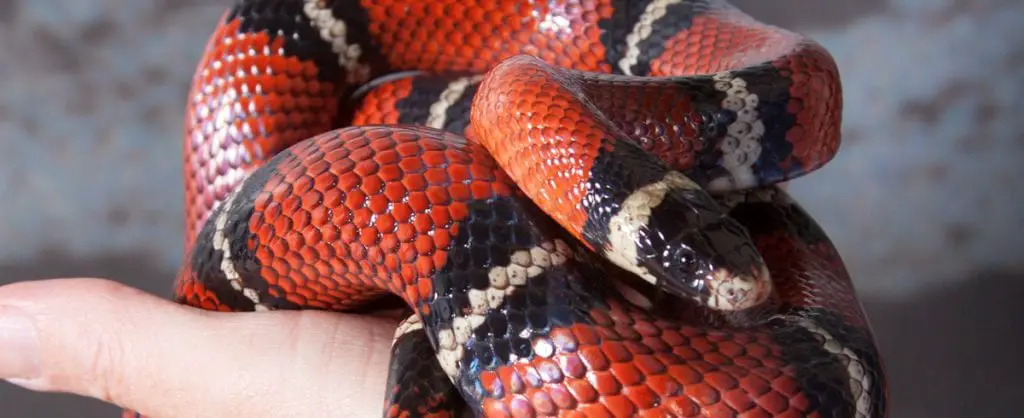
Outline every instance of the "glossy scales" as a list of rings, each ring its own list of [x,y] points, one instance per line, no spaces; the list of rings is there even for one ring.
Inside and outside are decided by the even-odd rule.
[[[192,240],[216,203],[224,199],[251,171],[288,146],[330,128],[335,117],[339,87],[336,81],[338,73],[323,57],[331,55],[330,49],[304,21],[296,21],[301,9],[297,3],[285,8],[264,9],[243,3],[234,7],[211,37],[193,80],[186,111],[184,153],[186,212],[186,248],[190,247]]]
[[[400,325],[399,330],[404,332],[398,333],[392,348],[392,359],[388,377],[388,389],[384,417],[395,418],[410,416],[438,418],[459,418],[464,407],[458,400],[455,390],[448,377],[439,367],[436,360],[435,353],[428,336],[421,326],[407,328]]]
[[[505,170],[544,211],[578,239],[619,266],[674,295],[689,297],[720,309],[744,309],[761,303],[770,291],[771,283],[761,257],[754,249],[745,230],[729,217],[699,184],[677,172],[619,131],[579,88],[580,83],[572,73],[525,55],[508,59],[494,68],[483,81],[474,102],[471,119],[486,122],[474,126],[474,137],[489,150]]]
[[[681,0],[515,2],[238,0],[215,31],[196,72],[186,123],[185,148],[188,258],[175,291],[180,302],[209,310],[312,309],[359,311],[383,307],[379,298],[395,294],[423,319],[421,329],[397,340],[384,413],[393,417],[430,411],[449,417],[463,407],[486,416],[886,416],[887,384],[869,326],[836,250],[809,216],[772,184],[808,173],[833,158],[839,142],[841,91],[834,62],[824,49],[799,35],[759,23],[721,1]],[[625,185],[627,197],[657,183],[707,187],[717,198],[688,196],[694,214],[722,214],[747,244],[717,246],[717,252],[761,253],[774,282],[768,301],[752,309],[729,313],[675,299],[637,282],[636,275],[599,259],[549,216],[586,222],[589,217],[569,209],[543,215],[539,208],[553,201],[581,198],[592,184]],[[470,116],[495,104],[486,73],[520,53],[553,65],[594,73],[564,73],[548,88],[524,85],[521,106],[494,109],[495,118]],[[604,166],[634,167],[615,160],[610,132],[631,143],[638,156],[648,151],[694,182],[663,174],[622,180]],[[517,159],[491,155],[480,146],[498,119],[527,114],[542,125],[529,140],[498,145],[527,152]],[[550,171],[533,182],[575,178],[534,202],[522,200],[521,187],[538,194],[528,182],[513,183],[507,174],[532,164],[540,167],[574,157],[579,171]],[[580,142],[577,148],[539,150],[560,135]],[[642,310],[623,299],[623,288],[643,299]],[[578,92],[586,100],[561,100],[558,91]],[[500,170],[495,157],[511,164]],[[665,232],[681,227],[664,223]]]

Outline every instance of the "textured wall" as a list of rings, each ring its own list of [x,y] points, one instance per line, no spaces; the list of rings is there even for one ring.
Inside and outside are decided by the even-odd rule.
[[[734,2],[763,20],[803,31],[830,48],[840,65],[845,87],[845,143],[831,165],[792,184],[792,191],[829,231],[847,261],[871,315],[892,376],[893,417],[1010,416],[1009,400],[1024,387],[1013,375],[1024,370],[1017,335],[1024,309],[1017,299],[1024,294],[1024,215],[1024,188],[1011,186],[1024,172],[1024,119],[1016,113],[1024,104],[1024,80],[1017,76],[1024,65],[1024,3],[1012,0],[872,0],[841,2],[796,0]],[[225,1],[93,0],[0,0],[0,139],[0,283],[60,275],[103,275],[164,295],[181,254],[180,132],[184,97],[193,67]],[[31,394],[10,386],[0,386],[0,417],[116,417],[116,408],[69,396]]]

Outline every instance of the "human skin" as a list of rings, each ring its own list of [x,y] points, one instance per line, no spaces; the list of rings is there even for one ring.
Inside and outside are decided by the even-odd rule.
[[[391,341],[397,324],[395,319],[311,311],[248,313],[215,313],[182,306],[110,280],[91,278],[70,278],[19,282],[0,287],[0,378],[34,391],[72,393],[113,403],[153,417],[294,416],[373,416],[381,414]]]

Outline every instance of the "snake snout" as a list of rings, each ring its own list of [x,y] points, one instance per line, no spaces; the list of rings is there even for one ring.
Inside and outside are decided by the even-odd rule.
[[[762,264],[753,266],[745,271],[737,271],[727,267],[721,267],[713,269],[706,279],[708,292],[705,304],[712,309],[727,311],[735,311],[752,308],[761,304],[766,301],[771,293],[773,286],[770,275],[766,266]]]

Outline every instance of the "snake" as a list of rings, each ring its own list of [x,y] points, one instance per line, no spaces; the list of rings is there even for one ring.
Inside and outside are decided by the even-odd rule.
[[[632,417],[887,417],[888,382],[870,324],[842,258],[823,229],[783,186],[825,165],[837,154],[841,138],[842,88],[837,63],[824,47],[802,34],[761,22],[723,0],[234,0],[218,21],[195,69],[184,122],[185,258],[174,285],[174,300],[199,309],[232,312],[312,309],[355,313],[396,308],[403,316],[395,332],[381,413],[386,417]]]

